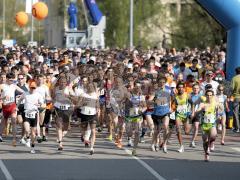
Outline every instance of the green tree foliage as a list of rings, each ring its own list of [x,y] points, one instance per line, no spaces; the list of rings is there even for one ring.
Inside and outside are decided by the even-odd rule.
[[[172,46],[174,47],[181,48],[186,46],[203,48],[207,46],[215,46],[216,44],[220,44],[223,39],[225,39],[226,33],[223,27],[200,6],[197,2],[193,1],[192,3],[183,5],[182,8],[180,16],[176,20],[176,22],[172,24]]]
[[[107,18],[107,27],[105,35],[106,35],[106,44],[109,46],[129,47],[129,18],[130,0],[105,0],[103,1],[98,1],[99,6],[103,13]],[[154,16],[160,12],[161,5],[159,0],[134,0],[134,45],[146,45],[148,41],[141,34],[141,28],[146,25],[148,19]]]

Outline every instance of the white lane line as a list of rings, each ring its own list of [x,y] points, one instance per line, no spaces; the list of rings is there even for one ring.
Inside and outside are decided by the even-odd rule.
[[[0,160],[0,167],[6,178],[6,180],[13,180],[13,178],[9,172],[7,168],[4,164],[2,160]]]
[[[230,148],[236,151],[240,152],[240,148],[232,147],[234,148]]]
[[[142,160],[135,156],[132,156],[132,152],[129,150],[125,148],[123,148],[127,154],[131,155],[135,160],[136,160],[145,168],[154,176],[157,178],[155,179],[162,180],[167,180],[164,178],[155,171],[155,170]]]

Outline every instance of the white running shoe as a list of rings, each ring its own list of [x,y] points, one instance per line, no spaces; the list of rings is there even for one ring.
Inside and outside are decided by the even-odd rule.
[[[26,139],[28,140],[25,142],[25,144],[29,149],[31,146],[31,144],[30,139]]]
[[[34,148],[32,148],[30,152],[31,154],[35,154],[36,153]]]
[[[130,147],[132,147],[133,146],[132,139],[129,139],[128,142],[127,146]]]
[[[167,146],[163,146],[163,152],[167,154],[168,153],[167,148]]]
[[[21,138],[19,142],[21,144],[25,145],[26,144],[26,140],[23,138]]]
[[[151,146],[151,149],[154,153],[156,151],[155,146],[153,143]]]
[[[178,149],[179,154],[180,153],[183,153],[184,151],[184,146],[182,145],[181,144],[180,149]]]
[[[195,142],[193,141],[192,141],[189,146],[190,147],[195,148],[196,146]]]

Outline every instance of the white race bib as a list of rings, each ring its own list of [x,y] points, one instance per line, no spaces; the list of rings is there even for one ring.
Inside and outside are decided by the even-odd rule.
[[[34,119],[36,116],[36,112],[27,112],[29,113],[25,113],[25,117],[28,118]]]
[[[203,120],[204,123],[215,123],[216,119],[216,116],[213,114],[205,114]]]
[[[69,106],[65,105],[60,105],[59,108],[61,110],[68,110],[69,108]]]
[[[178,105],[177,108],[176,112],[177,111],[179,113],[184,114],[188,112],[188,106],[186,105]]]
[[[139,108],[137,107],[132,107],[134,108],[130,108],[129,115],[131,116],[135,116],[139,115]]]
[[[174,112],[170,114],[170,119],[175,120],[175,112]]]
[[[6,96],[4,100],[4,104],[9,104],[15,102],[15,98],[14,97]]]

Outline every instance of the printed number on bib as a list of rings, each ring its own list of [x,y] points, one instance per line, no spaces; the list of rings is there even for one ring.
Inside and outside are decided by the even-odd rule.
[[[68,107],[64,105],[58,107],[60,108],[58,109],[63,110],[68,110]]]
[[[7,96],[4,101],[4,103],[7,103],[5,104],[11,103],[15,101],[15,99],[16,98]]]
[[[170,114],[170,119],[175,120],[175,112],[174,112]]]
[[[32,112],[30,113],[26,113],[25,116],[27,118],[35,118],[36,116],[36,112]]]
[[[177,112],[183,114],[187,113],[188,111],[188,106],[186,105],[178,105],[177,108]]]
[[[215,119],[216,119],[214,114],[205,114],[203,119],[204,123],[215,123]]]
[[[130,108],[129,114],[130,116],[134,116],[139,115],[139,108],[137,107],[132,107],[134,108]]]

